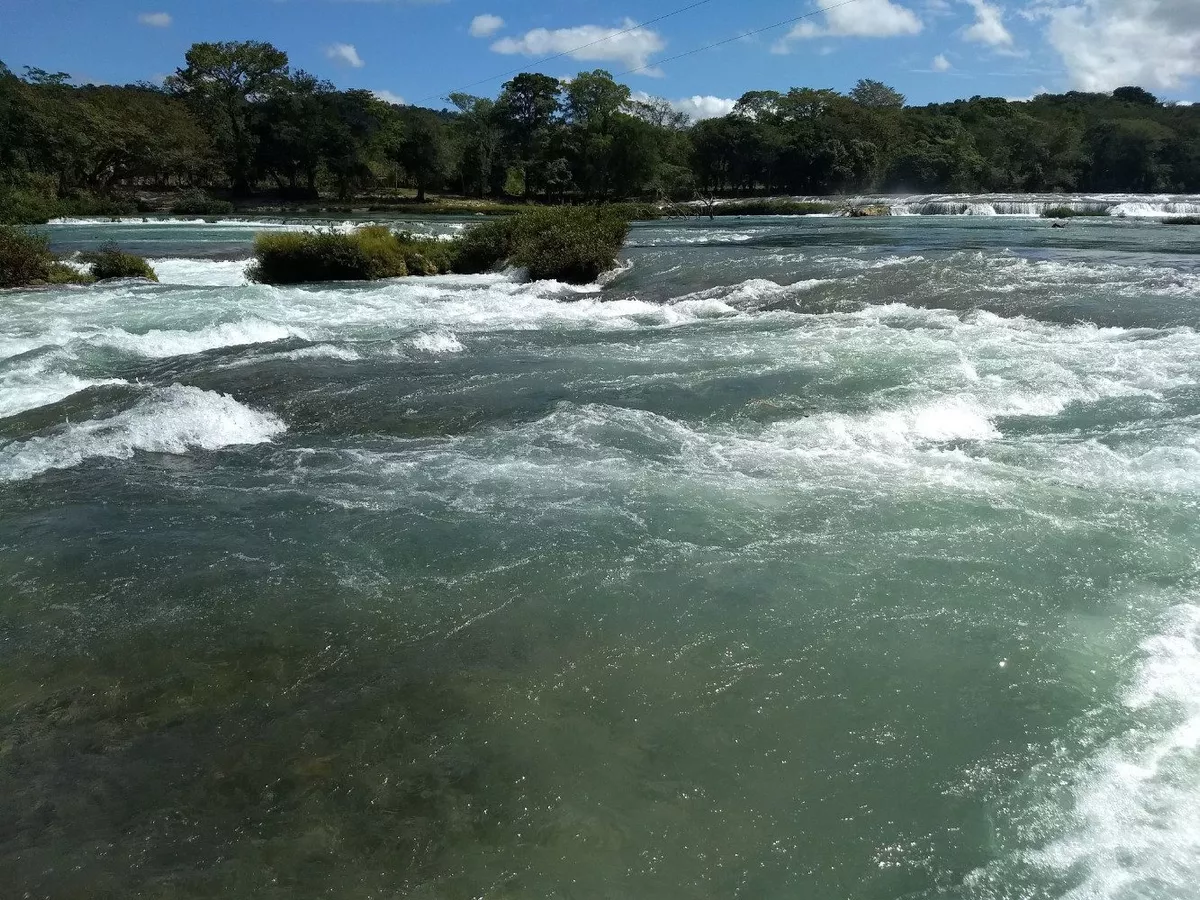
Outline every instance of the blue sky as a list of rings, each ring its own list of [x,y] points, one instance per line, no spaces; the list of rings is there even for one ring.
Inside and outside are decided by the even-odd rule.
[[[1172,101],[1200,98],[1200,0],[737,0],[707,0],[695,8],[639,29],[636,25],[697,1],[683,0],[297,0],[0,0],[0,58],[16,71],[26,65],[69,72],[80,81],[119,83],[159,79],[181,65],[184,51],[194,41],[257,39],[271,42],[288,52],[292,63],[344,87],[367,88],[389,98],[438,105],[436,98],[486,78],[470,92],[493,95],[507,70],[533,68],[538,59],[601,41],[535,68],[557,77],[600,66],[616,73],[639,69],[621,78],[636,91],[665,97],[695,117],[724,113],[744,90],[811,86],[848,90],[862,76],[888,82],[917,104],[980,95],[1020,98],[1045,90],[1104,90],[1135,82]],[[806,13],[804,20],[673,61],[669,57]]]

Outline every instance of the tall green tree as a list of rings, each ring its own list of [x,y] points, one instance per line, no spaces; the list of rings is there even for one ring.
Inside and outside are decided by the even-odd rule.
[[[417,202],[425,202],[427,189],[437,185],[445,175],[449,166],[449,147],[445,127],[433,112],[422,109],[412,109],[407,111],[389,147],[389,154],[406,172],[417,190]]]
[[[521,168],[524,174],[524,195],[527,200],[541,183],[540,175],[548,160],[554,131],[559,113],[562,84],[558,79],[535,73],[521,73],[503,85],[497,104],[497,112],[512,153],[510,162]]]
[[[185,54],[185,65],[167,79],[167,87],[174,94],[185,99],[210,132],[222,157],[230,183],[236,194],[250,193],[254,169],[257,138],[251,126],[252,106],[271,97],[286,83],[290,65],[287,54],[268,43],[255,41],[196,43]]]

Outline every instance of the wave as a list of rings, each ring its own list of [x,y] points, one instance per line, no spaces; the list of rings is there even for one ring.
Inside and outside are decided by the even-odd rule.
[[[231,446],[269,442],[287,429],[277,416],[247,407],[227,395],[178,384],[157,390],[131,408],[108,418],[66,425],[53,435],[33,438],[0,446],[0,481],[25,481],[49,470],[74,467],[91,458],[129,459],[136,451],[182,454],[194,449],[213,450]]]
[[[1065,207],[1080,213],[1088,213],[1123,218],[1147,218],[1189,215],[1200,215],[1200,196],[1185,195],[1073,194],[964,194],[936,195],[878,195],[841,198],[839,202],[849,206],[886,206],[894,216],[986,216],[1039,217],[1049,209]],[[813,200],[830,199],[803,197],[796,200]]]
[[[223,260],[184,258],[155,258],[148,261],[157,274],[160,284],[176,286],[235,286],[247,284],[246,270],[250,260]]]
[[[453,333],[436,332],[419,334],[410,341],[411,345],[418,350],[430,353],[456,353],[464,351],[464,346]]]
[[[308,339],[306,333],[301,330],[258,319],[247,319],[236,322],[224,323],[194,331],[178,330],[151,330],[144,333],[133,333],[117,328],[105,329],[83,337],[83,341],[88,344],[108,347],[136,355],[153,358],[163,358],[198,353],[218,348],[271,343],[290,338]]]
[[[85,378],[65,373],[45,373],[39,366],[37,371],[25,371],[0,375],[0,418],[8,417],[60,401],[74,394],[92,387],[114,385],[128,385],[127,381],[120,378]]]
[[[1139,722],[1131,731],[1110,743],[1085,768],[1073,792],[1073,808],[1067,833],[1029,856],[1029,863],[1057,872],[1074,886],[1063,895],[1072,900],[1160,896],[1189,897],[1200,879],[1200,697],[1200,606],[1185,603],[1174,609],[1163,631],[1142,643],[1142,661],[1122,703]]]

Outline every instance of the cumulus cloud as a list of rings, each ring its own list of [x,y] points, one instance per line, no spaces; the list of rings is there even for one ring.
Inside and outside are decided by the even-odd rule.
[[[729,98],[723,98],[711,95],[695,95],[681,100],[670,101],[673,108],[687,115],[694,121],[724,116],[732,112],[737,101]]]
[[[403,97],[395,93],[388,90],[375,90],[371,93],[378,99],[385,102],[396,105],[404,105],[405,101]]]
[[[944,54],[939,54],[932,61],[931,67],[934,72],[944,72],[949,71],[953,66]]]
[[[666,101],[673,109],[686,115],[693,121],[719,117],[726,115],[732,112],[737,103],[735,99],[723,98],[711,95],[695,95],[691,97]],[[633,100],[644,102],[656,99],[644,91],[633,91],[631,95]]]
[[[1003,11],[1000,7],[991,5],[983,0],[964,0],[974,9],[976,16],[975,22],[963,32],[964,39],[973,42],[980,43],[995,47],[1012,47],[1013,37],[1003,23]]]
[[[823,13],[823,24],[806,21],[799,23],[771,49],[775,53],[785,53],[789,51],[789,41],[822,37],[872,37],[876,38],[914,35],[922,31],[923,23],[912,10],[891,0],[861,0],[848,4],[841,0],[815,0],[815,4]]]
[[[334,43],[325,48],[326,57],[340,64],[348,65],[353,68],[362,68],[365,64],[359,55],[354,45],[345,43]]]
[[[658,33],[650,29],[635,27],[634,20],[626,19],[620,27],[588,25],[552,30],[541,28],[532,30],[519,37],[506,37],[492,44],[491,49],[495,52],[509,55],[542,56],[564,53],[579,61],[615,61],[630,69],[640,69],[648,65],[650,57],[665,48],[665,42]],[[649,70],[644,74],[662,74],[655,70]]]
[[[503,27],[504,21],[501,17],[490,14],[482,14],[474,17],[471,22],[469,28],[469,32],[472,37],[490,37]]]
[[[164,12],[149,12],[138,15],[138,22],[143,25],[150,27],[165,28],[170,26],[173,20],[171,14]]]
[[[1106,91],[1119,86],[1134,84],[1150,88],[1177,89],[1200,74],[1200,4],[1193,0],[1045,0],[1034,8],[1037,15],[1048,20],[1047,37],[1051,45],[1061,56],[1073,85],[1081,90]]]

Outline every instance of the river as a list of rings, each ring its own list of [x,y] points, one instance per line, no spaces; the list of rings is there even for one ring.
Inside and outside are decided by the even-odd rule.
[[[592,287],[520,282],[517,273],[278,288],[246,284],[243,271],[253,231],[299,223],[60,223],[47,229],[64,253],[114,241],[150,257],[162,280],[0,294],[0,865],[8,897],[489,898],[844,900],[1180,899],[1200,896],[1200,233],[1118,213],[1054,228],[1038,217],[971,215],[664,221],[634,225],[618,271]],[[411,226],[449,236],[467,223],[446,219]]]

